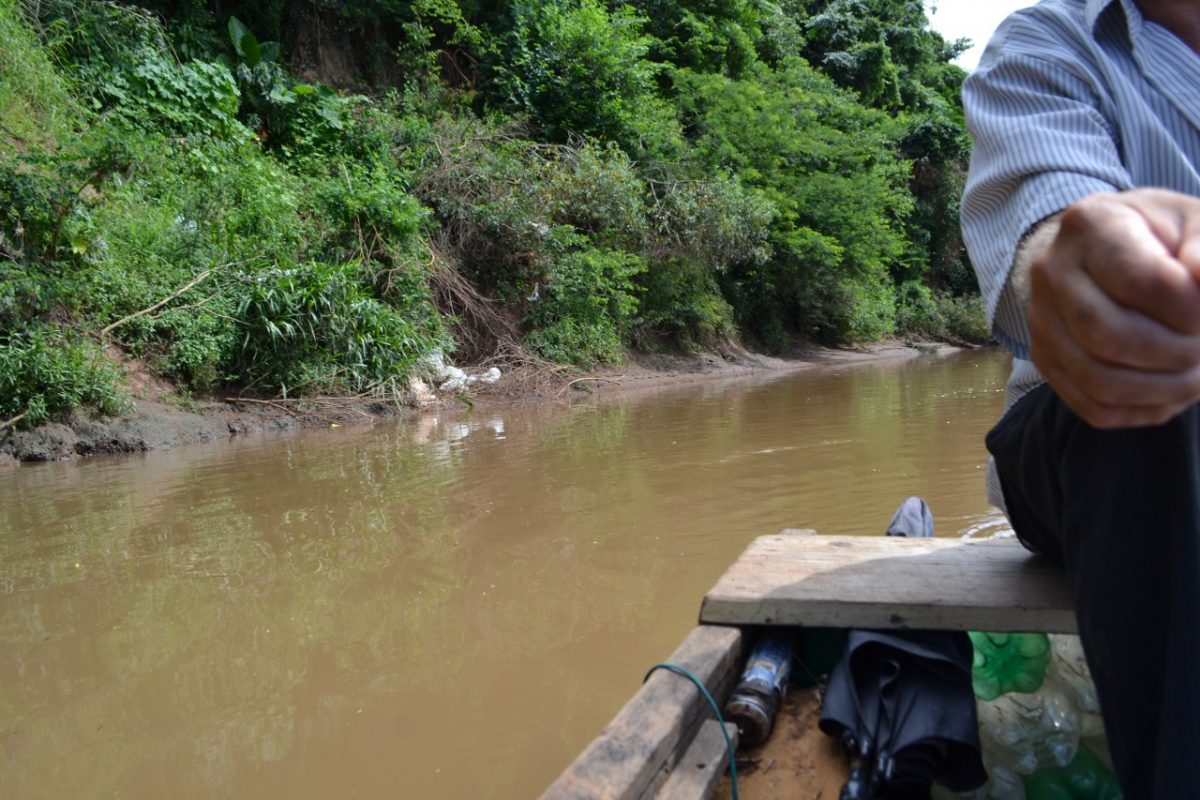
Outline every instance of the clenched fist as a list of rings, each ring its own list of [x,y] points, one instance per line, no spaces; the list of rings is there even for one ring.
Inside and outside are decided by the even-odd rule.
[[[1027,319],[1031,330],[1031,359],[1065,403],[1090,424],[1101,429],[1160,425],[1200,399],[1200,199],[1164,190],[1137,190],[1116,194],[1096,194],[1072,205],[1061,214],[1061,226],[1051,243],[1034,256],[1030,269]]]

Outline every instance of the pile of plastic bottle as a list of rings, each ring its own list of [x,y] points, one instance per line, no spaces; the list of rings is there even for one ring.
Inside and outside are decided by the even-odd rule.
[[[1061,635],[982,633],[970,632],[975,654],[972,675],[977,703],[983,758],[990,779],[984,787],[966,794],[935,793],[935,798],[963,798],[974,800],[1120,800],[1121,793],[1113,775],[1096,693],[1078,637]]]

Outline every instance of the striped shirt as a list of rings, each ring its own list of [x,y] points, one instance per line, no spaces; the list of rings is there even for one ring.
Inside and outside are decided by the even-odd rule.
[[[980,283],[995,336],[1015,357],[1007,391],[1009,405],[1043,380],[1028,359],[1029,333],[1024,314],[1008,277],[1022,238],[1041,221],[1089,194],[1156,186],[1200,197],[1200,57],[1166,28],[1144,19],[1134,0],[1045,0],[1010,16],[991,39],[976,71],[964,82],[963,97],[973,147],[962,211],[963,235]],[[989,469],[989,498],[1003,509],[994,470]]]

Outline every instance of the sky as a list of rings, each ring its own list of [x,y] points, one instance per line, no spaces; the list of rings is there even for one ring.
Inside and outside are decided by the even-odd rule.
[[[1012,11],[1035,4],[1035,0],[924,0],[926,11],[933,28],[949,41],[964,37],[972,40],[974,46],[954,62],[969,71],[974,69],[989,38],[1001,21]]]

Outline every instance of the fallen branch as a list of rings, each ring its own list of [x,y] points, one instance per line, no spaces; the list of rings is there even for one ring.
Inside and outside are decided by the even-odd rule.
[[[561,397],[563,393],[569,389],[574,385],[581,382],[590,381],[616,383],[620,383],[626,376],[624,374],[615,378],[610,378],[595,376],[584,376],[567,382],[558,390],[558,397]]]
[[[214,273],[215,267],[204,271],[187,284],[167,297],[151,306],[133,313],[107,326],[100,331],[100,337],[105,337],[114,329],[138,317],[151,313],[177,298],[209,277]]]
[[[251,397],[221,397],[225,403],[257,403],[261,405],[275,405],[279,408],[285,408],[289,405],[323,405],[323,407],[351,411],[368,416],[374,416],[354,408],[354,403],[375,403],[380,401],[376,398],[365,395],[350,395],[346,397],[330,397],[326,396],[310,397],[277,397],[273,399],[262,399]]]
[[[240,397],[224,397],[223,401],[229,403],[251,403],[262,404],[267,403],[283,405],[284,404],[296,404],[310,402],[311,398],[276,398],[271,400]]]
[[[263,400],[247,398],[243,398],[225,397],[224,401],[231,404],[242,403],[250,403],[271,406],[279,409],[294,417],[300,416],[283,404],[290,401]]]
[[[0,422],[0,431],[1,431],[14,426],[27,416],[28,412],[24,412],[6,421]]]
[[[366,399],[359,396],[344,397],[335,397],[278,398],[274,400],[269,400],[239,397],[223,397],[224,402],[232,404],[241,403],[252,403],[272,406],[281,409],[294,416],[300,416],[286,406],[291,404],[300,405],[301,404],[357,414],[373,421],[378,421],[379,417],[352,406],[356,401],[361,402]],[[317,415],[321,413],[314,408],[312,414]]]

